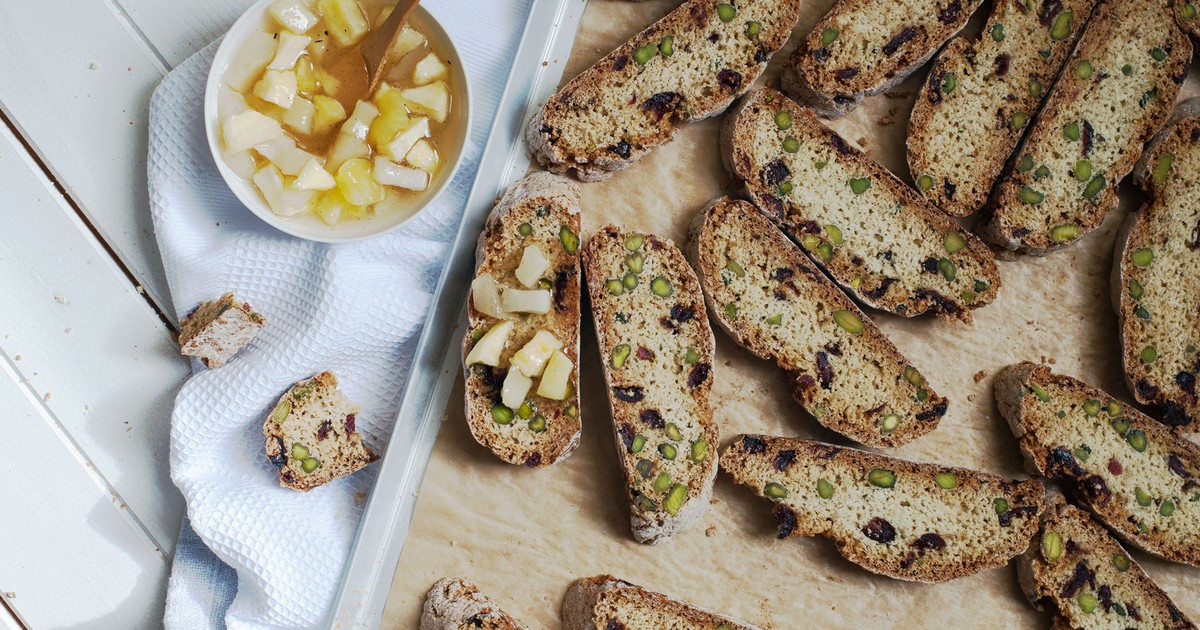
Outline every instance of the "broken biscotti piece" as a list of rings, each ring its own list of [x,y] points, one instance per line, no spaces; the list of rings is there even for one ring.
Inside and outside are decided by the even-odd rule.
[[[700,277],[712,318],[740,344],[759,357],[772,359],[793,378],[795,398],[823,425],[871,447],[897,446],[934,430],[947,409],[947,400],[937,395],[887,338],[782,232],[748,202],[721,198],[699,214],[693,224],[687,251]]]
[[[279,400],[263,423],[266,456],[279,472],[280,485],[297,490],[306,491],[363,468],[379,457],[363,443],[363,435],[355,431],[355,421],[361,407],[351,402],[338,388],[338,382],[333,373],[327,371],[295,384]]]
[[[691,629],[758,630],[757,627],[660,594],[608,575],[599,575],[575,581],[565,595],[561,610],[564,630],[604,630],[619,629],[638,630],[687,628]]]
[[[998,186],[978,228],[981,238],[1009,250],[1040,254],[1068,245],[1094,230],[1117,205],[1117,184],[1133,167],[1146,143],[1158,130],[1170,112],[1188,71],[1192,50],[1191,42],[1176,26],[1165,0],[1125,0],[1105,2],[1096,9],[1059,79]]]
[[[521,623],[505,612],[491,599],[479,591],[475,584],[458,578],[444,578],[436,583],[427,593],[420,624],[420,630],[528,630],[527,626]]]
[[[906,2],[877,2],[870,0],[839,0],[805,37],[785,65],[783,71],[783,89],[793,98],[825,117],[839,117],[856,108],[865,96],[880,93],[898,84],[918,68],[948,40],[961,30],[982,0],[913,0]]]
[[[723,159],[733,174],[743,181],[749,198],[796,240],[831,277],[867,305],[907,317],[932,312],[944,318],[971,321],[971,310],[992,302],[1001,284],[993,253],[985,245],[875,161],[816,120],[813,114],[772,89],[765,88],[749,93],[726,119],[722,132]]]
[[[949,43],[936,58],[908,121],[907,158],[916,187],[925,197],[952,216],[968,216],[981,208],[1027,125],[1054,84],[1060,70],[1090,16],[1096,0],[1039,0],[1031,4],[1023,0],[997,0],[982,33],[975,37],[958,36]]]
[[[721,455],[721,466],[737,483],[748,486],[758,495],[773,502],[779,537],[822,535],[833,540],[840,554],[870,571],[898,579],[923,582],[941,582],[1001,566],[1025,550],[1036,528],[1045,490],[1037,480],[1011,481],[980,471],[916,462],[809,440],[754,435],[738,435]]]
[[[729,3],[706,0],[688,0],[559,89],[527,124],[526,141],[539,163],[556,174],[573,170],[582,181],[600,181],[629,166],[657,146],[670,141],[679,125],[721,113],[759,77],[772,55],[786,42],[799,17],[800,0],[741,0]]]
[[[1112,530],[1137,547],[1175,562],[1200,565],[1200,447],[1132,408],[1073,378],[1052,374],[1048,367],[1027,362],[1005,367],[996,378],[995,395],[1001,411],[1017,437],[1030,470],[1062,482],[1076,501],[1089,509]]]
[[[493,209],[478,240],[476,270],[468,305],[469,325],[463,341],[466,417],[471,433],[477,441],[507,463],[535,467],[550,466],[568,457],[579,444],[581,428],[578,387],[580,296],[580,190],[566,178],[537,171],[511,187]]]
[[[1043,511],[1040,532],[1024,555],[1018,559],[1018,573],[1023,591],[1037,609],[1053,611],[1056,628],[1097,629],[1115,627],[1142,627],[1184,630],[1196,627],[1171,601],[1168,595],[1161,590],[1105,529],[1085,512],[1066,503],[1059,494],[1054,496]]]
[[[182,354],[201,358],[206,367],[213,369],[220,367],[252,340],[266,322],[264,317],[253,310],[249,304],[237,300],[230,291],[216,300],[202,303],[180,322],[180,331],[179,341]]]
[[[582,255],[611,409],[616,444],[623,471],[634,536],[639,542],[660,543],[695,523],[708,505],[717,468],[718,431],[709,399],[713,381],[714,339],[705,313],[703,297],[696,275],[671,241],[649,234],[628,232],[609,225],[591,238]]]

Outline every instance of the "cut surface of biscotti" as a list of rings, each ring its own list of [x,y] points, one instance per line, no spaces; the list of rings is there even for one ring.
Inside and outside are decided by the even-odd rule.
[[[773,360],[795,380],[795,397],[821,424],[866,445],[897,446],[934,430],[947,409],[947,401],[933,392],[919,371],[908,362],[878,328],[781,231],[748,202],[721,198],[698,215],[687,248],[704,290],[712,318],[740,344],[758,356]]]
[[[864,96],[880,93],[899,83],[921,65],[962,28],[981,0],[904,0],[892,2],[874,2],[870,0],[839,0],[813,28],[788,60],[783,72],[784,91],[822,116],[837,117],[855,109]]]
[[[1133,628],[1187,629],[1196,627],[1171,601],[1107,531],[1084,511],[1068,504],[1060,496],[1043,510],[1041,529],[1033,544],[1017,562],[1022,589],[1035,607],[1053,612],[1057,624],[1074,629]]]
[[[266,323],[266,319],[248,304],[237,299],[230,291],[215,300],[202,303],[180,322],[180,331],[179,341],[182,355],[200,357],[205,366],[211,369],[219,368],[251,341]]]
[[[505,462],[532,467],[549,466],[569,456],[579,443],[581,429],[578,388],[578,360],[580,304],[580,190],[568,179],[537,171],[511,187],[495,206],[478,241],[476,274],[468,305],[469,327],[463,341],[466,417],[473,437]]]
[[[992,251],[883,167],[823,125],[811,113],[772,89],[764,88],[747,95],[728,118],[722,131],[723,156],[729,169],[743,182],[752,201],[785,229],[837,283],[851,291],[867,305],[907,317],[932,312],[946,318],[970,321],[970,310],[992,302],[1001,283]]]
[[[1097,0],[1038,0],[1031,5],[1024,0],[997,0],[982,32],[977,38],[955,37],[936,58],[908,121],[907,158],[916,187],[925,197],[953,216],[968,216],[982,207],[1020,137],[1052,86]]]
[[[364,442],[362,434],[356,431],[356,418],[361,409],[343,394],[333,373],[327,371],[296,383],[278,401],[263,423],[263,432],[266,438],[265,449],[267,458],[278,471],[281,485],[296,490],[306,491],[357,471],[379,458]]]
[[[799,17],[800,0],[740,0],[729,2],[689,0],[657,22],[636,35],[561,88],[528,123],[525,140],[541,165],[558,174],[573,170],[582,181],[598,181],[632,164],[655,147],[670,140],[679,125],[721,113],[760,76],[771,56],[785,43]]]
[[[658,543],[691,526],[707,508],[717,467],[718,432],[709,398],[713,380],[714,339],[705,314],[703,296],[696,276],[678,249],[667,239],[608,226],[589,239],[583,258],[619,456],[630,506],[633,534],[639,542]]]
[[[1132,169],[1144,145],[1166,120],[1188,70],[1192,49],[1190,41],[1176,26],[1164,0],[1125,0],[1104,2],[1096,10],[1046,103],[1004,174],[978,230],[981,236],[994,244],[1015,251],[1042,253],[1070,244],[1099,226],[1104,217],[1117,206],[1116,184]]]
[[[841,555],[870,571],[898,579],[925,582],[943,582],[1002,565],[1025,550],[1036,529],[1045,490],[1037,480],[1010,481],[981,471],[911,461],[809,440],[758,435],[738,435],[721,455],[721,467],[737,481],[773,503],[779,538],[820,535],[832,539]]]
[[[1129,217],[1116,246],[1112,292],[1120,323],[1125,375],[1138,402],[1159,406],[1163,423],[1180,432],[1193,432],[1200,428],[1200,398],[1197,394],[1197,378],[1200,374],[1200,317],[1196,316],[1200,299],[1200,286],[1194,281],[1200,274],[1200,118],[1192,115],[1165,129],[1146,151],[1138,169],[1153,200]],[[1193,112],[1200,108],[1200,99],[1190,99],[1179,108]]]
[[[527,626],[521,623],[504,611],[490,598],[482,593],[476,585],[460,578],[445,578],[435,583],[427,593],[421,617],[420,630],[527,630]]]
[[[1029,467],[1066,485],[1075,500],[1095,513],[1099,519],[1131,544],[1172,561],[1200,566],[1200,451],[1200,447],[1103,392],[1067,376],[1052,374],[1049,368],[1026,362],[1007,367],[996,377],[995,394],[1000,409],[1016,435]]]
[[[650,630],[654,629],[757,630],[757,627],[643,588],[610,575],[601,575],[575,581],[565,595],[561,610],[564,630]]]

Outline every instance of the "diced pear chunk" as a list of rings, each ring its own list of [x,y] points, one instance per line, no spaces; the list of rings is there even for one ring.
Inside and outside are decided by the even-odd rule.
[[[306,135],[311,133],[314,127],[315,107],[313,102],[303,97],[297,97],[293,103],[292,107],[288,109],[283,118],[283,123],[295,132]]]
[[[568,397],[570,386],[570,379],[574,366],[571,360],[560,350],[556,350],[549,358],[537,390],[537,395],[554,400],[563,400]]]
[[[448,67],[435,53],[430,52],[415,65],[413,76],[413,82],[418,85],[423,85],[438,79],[442,79],[447,75]]]
[[[528,343],[515,353],[511,362],[512,366],[530,377],[537,377],[541,375],[547,361],[554,351],[561,349],[562,343],[550,332],[540,329]],[[511,326],[512,322],[501,322],[506,323]]]
[[[250,150],[247,150],[235,153],[225,152],[223,155],[224,162],[239,178],[249,180],[258,168],[254,156]]]
[[[390,63],[394,63],[408,53],[421,47],[425,44],[426,40],[423,35],[411,27],[406,25],[398,36],[389,54]],[[386,18],[381,16],[380,23]]]
[[[240,93],[245,93],[251,87],[275,54],[277,45],[275,39],[271,34],[263,32],[256,32],[248,37],[242,48],[227,68],[223,77],[225,84]]]
[[[551,304],[551,296],[549,290],[525,290],[506,288],[502,294],[501,305],[504,311],[515,313],[536,313],[543,314],[549,312]]]
[[[478,340],[464,361],[468,366],[478,363],[497,367],[509,336],[515,326],[512,321],[502,321],[495,325]]]
[[[499,319],[508,319],[508,315],[503,311],[500,305],[500,289],[498,284],[490,274],[481,274],[473,280],[471,287],[471,294],[474,306],[476,310],[488,316]]]
[[[367,32],[369,27],[366,17],[363,13],[357,0],[318,0],[318,10],[324,17],[329,34],[343,47],[351,46],[359,41]]]
[[[305,191],[286,185],[281,172],[271,164],[260,169],[254,174],[253,181],[274,213],[286,217],[302,213],[309,209],[309,205],[315,194],[311,191]]]
[[[524,250],[521,261],[514,273],[517,278],[525,287],[533,287],[550,265],[550,261],[537,245],[529,245]]]
[[[313,133],[322,133],[344,120],[346,116],[345,110],[341,103],[335,99],[324,95],[315,95],[312,100],[315,108],[313,127]]]
[[[383,84],[372,99],[381,113],[371,124],[367,139],[368,143],[377,149],[381,149],[390,142],[401,132],[407,129],[413,124],[399,90],[387,84]]]
[[[314,158],[308,161],[302,169],[296,179],[295,183],[296,187],[302,189],[324,191],[332,189],[336,186],[336,180],[329,172],[324,169],[319,159]]]
[[[335,188],[321,193],[317,199],[313,210],[321,220],[329,225],[334,225],[343,219],[348,219],[365,214],[365,208],[354,205],[345,200],[340,191]]]
[[[428,115],[437,122],[444,122],[450,109],[450,93],[444,81],[438,81],[427,85],[402,90],[402,96],[408,101],[410,108]]]
[[[348,202],[354,205],[369,206],[382,200],[384,196],[382,186],[372,178],[372,163],[363,158],[352,158],[344,163],[339,167],[335,178],[339,189]]]
[[[226,148],[230,152],[237,153],[283,136],[284,132],[279,122],[254,110],[247,110],[226,118],[222,126],[222,132]]]
[[[279,0],[268,7],[268,14],[280,25],[295,33],[304,33],[317,24],[318,19],[310,8],[310,3],[305,0]]]
[[[296,63],[294,70],[297,76],[297,83],[298,91],[304,94],[313,95],[317,93],[319,89],[319,79],[317,75],[315,67],[312,62],[308,57],[301,57]]]
[[[273,70],[268,68],[255,86],[253,91],[254,95],[265,101],[275,104],[285,109],[290,108],[298,92],[298,85],[297,78],[294,72]]]
[[[430,132],[428,117],[419,117],[414,120],[412,126],[399,134],[386,146],[386,153],[396,161],[402,161],[416,144],[420,140],[428,136]]]
[[[325,165],[328,170],[336,172],[346,161],[356,158],[365,158],[370,156],[370,149],[365,143],[350,135],[344,134],[339,134],[326,157]]]
[[[366,141],[370,128],[371,124],[380,113],[379,109],[371,103],[367,101],[359,101],[350,117],[346,120],[341,129],[342,134],[350,135],[361,141]]]
[[[517,409],[525,400],[532,386],[532,380],[518,369],[509,369],[502,386],[501,397],[501,402],[507,407],[511,409]]]
[[[278,35],[278,46],[274,57],[267,68],[281,71],[293,69],[301,56],[312,41],[310,37],[294,34],[285,30]]]
[[[306,164],[313,159],[318,157],[297,147],[295,140],[288,136],[280,136],[268,142],[257,145],[253,148],[260,154],[279,168],[285,175],[294,176],[298,175]]]
[[[342,83],[342,81],[332,74],[317,66],[315,70],[322,92],[329,96],[336,97]]]
[[[423,171],[402,166],[394,163],[382,157],[376,157],[374,161],[373,177],[378,183],[388,186],[392,186],[417,191],[422,191],[426,189],[428,184],[428,175]]]
[[[429,139],[420,139],[413,147],[405,157],[405,161],[415,167],[427,172],[432,172],[437,166],[439,159],[438,153]]]
[[[227,86],[222,86],[218,92],[218,111],[223,119],[243,112],[251,108],[241,93],[236,92]]]

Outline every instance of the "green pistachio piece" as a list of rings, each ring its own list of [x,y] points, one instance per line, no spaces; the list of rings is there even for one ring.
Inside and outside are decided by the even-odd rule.
[[[659,474],[658,474],[652,485],[653,489],[657,492],[665,492],[670,489],[672,482],[671,476],[664,472]]]
[[[320,461],[315,458],[310,457],[303,460],[302,464],[302,468],[303,472],[307,473],[311,473],[315,471],[320,465]]]
[[[631,353],[631,347],[626,344],[621,344],[614,347],[611,351],[611,365],[613,369],[619,369],[624,365]]]
[[[1005,36],[1003,24],[997,23],[990,30],[990,35],[994,42],[1002,42]]]
[[[625,258],[625,262],[630,271],[634,273],[641,273],[644,267],[644,259],[641,253],[634,253],[626,256]]]
[[[1078,78],[1086,80],[1092,77],[1094,70],[1092,64],[1087,60],[1082,60],[1076,66],[1075,73]]]
[[[902,375],[905,381],[906,381],[912,385],[919,387],[924,383],[924,379],[920,372],[913,366],[909,365],[904,368]]]
[[[836,29],[831,27],[826,27],[821,34],[821,41],[824,46],[827,46],[831,44],[838,38],[840,32]]]
[[[843,235],[841,229],[832,224],[826,224],[824,228],[831,242],[835,245],[841,245],[843,242]]]
[[[1150,52],[1152,58],[1156,61],[1161,61],[1165,60],[1167,55],[1163,49],[1159,47],[1154,47]]]
[[[292,408],[292,404],[290,400],[284,399],[273,409],[270,415],[270,419],[275,422],[281,424],[288,418]]]
[[[929,394],[927,390],[923,388],[917,390],[915,397],[918,402],[924,402],[928,400]]]
[[[957,84],[955,73],[945,73],[943,77],[942,88],[942,92],[946,94],[953,92]]]
[[[1121,413],[1121,407],[1119,403],[1115,401],[1113,401],[1107,404],[1106,409],[1107,413],[1111,416],[1115,416]]]
[[[937,264],[937,268],[946,281],[953,282],[956,277],[956,265],[949,258],[940,258]]]
[[[957,485],[957,476],[952,472],[944,471],[935,474],[935,482],[941,489],[954,489]]]
[[[472,340],[476,342],[480,340],[486,333],[486,331],[482,329],[477,329],[472,331],[470,336]]]
[[[1073,452],[1076,458],[1084,462],[1089,461],[1091,453],[1091,449],[1086,444],[1082,444],[1075,448]]]
[[[818,160],[814,162],[814,166],[819,172],[819,170],[823,170],[827,165],[828,164],[824,161]]]
[[[645,447],[648,438],[641,434],[636,434],[631,441],[630,450],[631,453],[640,453]]]
[[[634,503],[635,507],[641,512],[649,512],[657,509],[657,503],[652,499],[644,495],[639,495],[635,498]]]
[[[665,57],[673,56],[674,51],[673,40],[673,36],[668,35],[661,40],[658,46],[658,50],[661,55]]]
[[[1079,238],[1081,231],[1080,226],[1068,223],[1056,226],[1051,229],[1049,235],[1052,242],[1057,243],[1065,243]]]
[[[874,468],[868,474],[867,479],[870,484],[882,488],[892,488],[896,482],[896,474],[890,470],[879,468]]]
[[[861,318],[853,312],[848,310],[835,310],[832,315],[836,324],[844,330],[853,335],[858,335],[862,333],[864,329],[864,324]]]
[[[677,425],[673,423],[668,423],[664,429],[666,434],[669,439],[678,441],[682,439],[682,435]]]
[[[1050,36],[1052,40],[1061,41],[1067,38],[1071,32],[1071,23],[1073,15],[1071,11],[1063,11],[1056,17],[1050,30]]]
[[[538,280],[537,285],[536,285],[538,289],[547,290],[551,290],[553,287],[552,283],[546,278],[542,278]]]
[[[822,243],[817,248],[816,252],[818,256],[823,262],[828,263],[832,261],[834,257],[834,248],[828,243]]]
[[[526,401],[521,404],[517,410],[517,416],[523,419],[527,420],[531,418],[534,413],[534,409],[530,403]]]
[[[640,249],[644,242],[644,236],[640,234],[635,234],[627,238],[624,245],[628,251],[636,251]]]
[[[540,433],[545,431],[547,422],[545,417],[540,414],[528,421],[528,428],[535,433]]]
[[[1005,498],[1001,497],[997,497],[993,502],[993,506],[996,514],[1001,515],[1009,510],[1009,503]]]
[[[1039,180],[1049,177],[1050,173],[1049,168],[1045,165],[1040,165],[1034,172],[1034,178]]]
[[[1150,265],[1154,258],[1154,252],[1152,248],[1148,247],[1144,247],[1136,250],[1131,253],[1130,258],[1134,265],[1140,268],[1144,268]]]
[[[1143,431],[1136,429],[1131,429],[1126,435],[1126,439],[1129,444],[1135,451],[1144,452],[1148,445],[1148,439]]]
[[[792,114],[787,110],[779,110],[774,116],[774,120],[779,130],[788,130],[792,125]]]
[[[987,291],[989,284],[984,280],[976,280],[974,284],[974,289],[976,293],[983,293]]]
[[[769,499],[776,500],[787,498],[788,494],[787,488],[781,484],[774,482],[769,482],[764,486],[763,495]]]
[[[1084,159],[1077,161],[1073,172],[1074,176],[1078,181],[1085,182],[1091,178],[1092,172],[1092,167],[1089,160]]]
[[[622,284],[625,289],[630,291],[635,290],[639,283],[639,279],[636,273],[630,271],[625,274],[622,279]]]
[[[564,225],[560,227],[559,237],[560,241],[564,248],[569,254],[577,253],[580,243],[579,237],[568,226]]]
[[[1173,164],[1174,159],[1172,154],[1164,152],[1158,156],[1152,177],[1153,183],[1157,185],[1163,185],[1166,181],[1169,172]]]
[[[1083,193],[1083,197],[1090,200],[1095,198],[1106,189],[1106,180],[1103,175],[1096,175],[1087,185]]]
[[[821,241],[816,235],[808,234],[801,239],[801,243],[806,250],[813,251],[820,245]]]
[[[533,229],[531,224],[527,222],[523,222],[518,227],[518,233],[522,236],[528,236],[532,234]]]
[[[1049,530],[1042,535],[1041,544],[1041,552],[1043,557],[1047,560],[1053,562],[1058,560],[1062,557],[1063,551],[1063,542],[1062,537],[1057,531]]]
[[[567,406],[564,412],[568,417],[574,418],[578,418],[578,407],[576,403],[573,402]]]
[[[664,276],[658,276],[651,281],[651,291],[656,295],[662,297],[670,297],[673,293],[673,287],[669,281]]]
[[[1078,141],[1081,136],[1081,131],[1077,122],[1073,122],[1063,126],[1063,133],[1069,140]]]
[[[745,277],[745,271],[740,264],[733,260],[729,260],[725,267],[725,268],[734,274],[736,277],[741,278]]]
[[[817,491],[819,496],[823,499],[829,499],[835,494],[835,487],[830,482],[823,478],[817,480]]]
[[[1037,205],[1041,203],[1044,198],[1044,194],[1034,189],[1027,186],[1022,186],[1018,193],[1018,198],[1023,202],[1028,204]]]
[[[946,252],[952,254],[959,252],[966,247],[966,243],[965,239],[959,231],[951,231],[944,236],[943,245]]]
[[[916,186],[920,192],[927,192],[932,188],[934,181],[930,175],[924,174],[916,178]]]
[[[1043,91],[1043,85],[1038,79],[1034,78],[1028,82],[1028,91],[1030,95],[1036,98],[1041,96]]]
[[[683,484],[677,484],[672,487],[663,501],[663,509],[673,516],[677,514],[680,509],[687,498],[688,487]]]
[[[700,464],[706,459],[709,449],[709,444],[705,439],[701,438],[692,442],[690,448],[689,458],[693,463]]]
[[[1075,599],[1084,613],[1091,614],[1095,609],[1098,603],[1096,596],[1090,593],[1083,592],[1079,594]]]
[[[686,350],[684,359],[686,363],[692,364],[698,362],[699,358],[699,354],[696,348],[692,347],[688,347]]]
[[[635,49],[633,56],[634,61],[639,65],[643,65],[645,64],[656,56],[658,52],[658,46],[654,43],[647,43]]]
[[[1133,73],[1133,69],[1131,65],[1127,64],[1122,67],[1121,71],[1124,76],[1131,76]]]
[[[1152,363],[1156,361],[1158,357],[1157,348],[1152,344],[1143,348],[1139,354],[1140,360],[1144,363]]]
[[[1123,572],[1127,571],[1131,565],[1129,557],[1123,553],[1117,553],[1112,556],[1111,562],[1118,571]]]
[[[291,458],[298,460],[304,460],[308,458],[310,454],[309,448],[300,443],[297,442],[292,444],[291,453]]]
[[[491,409],[491,414],[493,419],[497,424],[506,425],[512,422],[514,415],[513,410],[501,404],[494,404]]]
[[[891,433],[895,431],[895,429],[899,427],[902,419],[900,415],[894,413],[884,416],[881,422],[881,431],[885,433]]]
[[[781,313],[778,313],[769,317],[765,320],[767,324],[774,326],[779,326],[782,322],[782,317],[783,317]]]
[[[1039,56],[1043,58],[1048,58],[1052,55],[1052,50],[1047,47],[1038,51]]]
[[[638,472],[642,479],[648,479],[652,473],[654,468],[653,462],[649,459],[641,458],[635,463],[635,470]]]
[[[1139,318],[1145,320],[1150,320],[1150,313],[1144,306],[1140,305],[1135,309],[1134,314]]]
[[[871,181],[869,177],[862,178],[849,178],[849,185],[854,194],[861,194],[871,187]]]
[[[1025,126],[1029,119],[1028,114],[1022,111],[1017,111],[1011,115],[1011,123],[1014,129],[1020,130]]]
[[[1144,520],[1139,520],[1136,524],[1137,528],[1144,534],[1149,534],[1150,530]]]
[[[609,279],[605,281],[605,286],[608,292],[613,295],[622,295],[624,292],[624,285],[622,279]]]
[[[738,316],[738,308],[736,304],[730,303],[726,305],[724,310],[727,318],[731,320],[736,320]]]
[[[1082,408],[1085,413],[1086,414],[1091,417],[1097,416],[1101,409],[1102,405],[1100,401],[1096,399],[1089,399],[1083,403]]]
[[[1033,159],[1030,154],[1026,154],[1020,158],[1017,163],[1017,170],[1020,172],[1027,172],[1033,169],[1034,165]]]
[[[1184,3],[1180,8],[1180,16],[1183,20],[1188,21],[1194,20],[1197,17],[1198,13],[1197,7],[1191,3]]]
[[[1061,409],[1056,413],[1057,417],[1061,419],[1066,417],[1066,411]]]
[[[1160,507],[1159,513],[1165,517],[1169,517],[1173,515],[1175,511],[1176,506],[1173,501],[1167,500],[1162,503]]]
[[[308,394],[312,392],[315,386],[310,383],[304,383],[302,384],[298,384],[293,387],[290,392],[292,397],[297,400],[303,400]]]
[[[1131,427],[1131,423],[1129,420],[1122,418],[1114,418],[1110,423],[1113,428],[1123,437],[1127,434]]]
[[[1030,390],[1043,402],[1049,402],[1051,398],[1050,394],[1042,387],[1036,383],[1029,383]]]
[[[798,152],[800,145],[799,141],[795,137],[787,136],[782,140],[782,147],[785,152],[790,153],[794,153]]]
[[[785,181],[780,183],[777,189],[781,197],[782,196],[786,196],[790,194],[793,190],[793,185],[791,181]]]
[[[735,17],[737,12],[733,5],[726,3],[718,3],[716,6],[717,14],[720,20],[725,23],[732,21]]]
[[[677,455],[676,447],[668,443],[663,443],[658,446],[658,453],[665,459],[670,460],[674,460]]]

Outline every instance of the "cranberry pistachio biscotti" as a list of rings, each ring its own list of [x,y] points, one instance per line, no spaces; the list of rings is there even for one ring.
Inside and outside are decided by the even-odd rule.
[[[728,169],[743,182],[751,200],[795,239],[832,278],[867,305],[908,317],[930,312],[949,319],[971,320],[971,310],[992,302],[1001,283],[993,254],[985,245],[875,161],[816,120],[813,114],[772,89],[764,88],[747,95],[726,120],[722,133],[723,157]]]
[[[898,579],[923,582],[941,582],[1001,566],[1025,550],[1036,528],[1045,490],[1037,480],[1009,481],[988,473],[896,458],[809,440],[755,435],[738,435],[721,455],[721,466],[737,483],[748,486],[754,493],[774,503],[779,538],[820,535],[832,539],[841,555],[870,571]]]
[[[616,443],[629,501],[633,534],[639,542],[658,543],[691,526],[707,508],[717,467],[718,431],[709,399],[713,380],[714,337],[705,314],[703,296],[696,276],[674,244],[655,235],[625,231],[609,225],[590,238],[583,256],[594,320],[612,414]]]
[[[1052,374],[1048,367],[1026,362],[1007,367],[998,374],[995,385],[996,402],[1019,441],[1023,455],[1032,470],[1063,483],[1077,502],[1091,510],[1103,523],[1133,545],[1169,560],[1200,567],[1200,445],[1178,436],[1159,423],[1097,389],[1066,376]]]
[[[759,77],[772,55],[786,42],[799,17],[800,0],[688,0],[660,20],[639,33],[564,86],[531,118],[526,129],[526,142],[541,165],[558,174],[573,170],[582,181],[599,181],[631,165],[655,147],[670,141],[679,125],[721,113]]]
[[[580,190],[567,179],[544,172],[534,172],[510,188],[494,208],[478,241],[476,274],[468,304],[469,326],[463,341],[466,417],[474,439],[506,462],[531,467],[549,466],[569,456],[578,445],[581,429],[578,394],[578,362],[580,299]]]
[[[699,276],[713,320],[726,330],[738,343],[760,357],[772,359],[794,379],[796,399],[823,425],[870,446],[897,446],[934,430],[947,409],[947,400],[937,395],[884,335],[782,232],[748,202],[721,198],[699,214],[693,224],[687,251]]]
[[[478,587],[474,584],[459,578],[444,578],[433,585],[427,594],[423,608],[419,630],[528,630],[527,626],[521,623],[500,608],[492,599],[480,592]]]
[[[266,324],[266,319],[248,304],[236,298],[233,293],[227,292],[216,300],[204,302],[198,306],[181,321],[179,341],[182,355],[199,357],[207,368],[214,369],[221,367],[251,341]]]
[[[1096,0],[995,0],[990,18],[978,37],[957,36],[937,56],[908,121],[907,156],[911,174],[919,191],[944,211],[955,216],[968,216],[981,208],[1026,127],[1052,86],[1096,4]]]
[[[601,575],[575,581],[565,595],[562,606],[563,630],[668,629],[741,630],[758,630],[756,626],[747,624],[643,588],[610,575]]]

